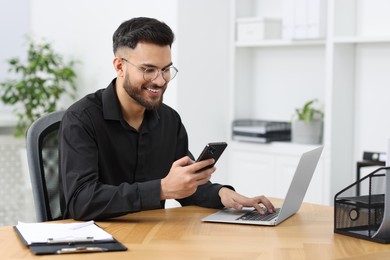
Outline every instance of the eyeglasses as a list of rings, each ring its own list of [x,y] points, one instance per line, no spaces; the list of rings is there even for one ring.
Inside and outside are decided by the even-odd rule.
[[[142,72],[143,72],[143,77],[145,81],[150,82],[154,81],[158,76],[159,76],[160,72],[163,78],[166,82],[167,83],[173,79],[177,75],[178,71],[176,67],[172,66],[170,66],[164,69],[154,68],[141,68],[124,58],[120,58],[124,61],[132,65]]]

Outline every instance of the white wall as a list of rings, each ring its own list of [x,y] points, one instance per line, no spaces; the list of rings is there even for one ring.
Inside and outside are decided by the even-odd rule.
[[[387,139],[390,138],[390,123],[389,116],[390,108],[389,104],[390,90],[390,42],[385,43],[369,44],[360,44],[355,47],[355,95],[355,116],[354,120],[355,124],[355,159],[361,159],[364,151],[378,151],[387,152]],[[390,36],[389,23],[390,25],[390,1],[386,0],[361,0],[356,2],[356,11],[357,15],[356,26],[356,34],[359,36],[376,37]]]
[[[189,135],[190,149],[194,156],[197,157],[207,142],[228,141],[230,132],[227,128],[229,119],[229,74],[229,48],[230,44],[229,33],[230,28],[229,1],[223,0],[194,0],[190,1],[178,1],[178,54],[179,72],[177,88],[178,97],[177,102],[179,112]],[[226,181],[227,168],[226,170],[229,146],[226,153],[221,158],[217,165],[218,170],[213,177],[213,181],[222,182]]]
[[[357,159],[362,159],[363,151],[376,151],[387,152],[387,141],[390,136],[390,122],[389,118],[390,106],[390,79],[389,75],[390,61],[390,43],[385,44],[363,45],[356,47],[356,63],[355,68],[356,72],[355,117],[355,149]]]
[[[199,154],[204,145],[208,142],[215,141],[225,141],[228,137],[226,126],[228,120],[229,96],[228,78],[229,44],[229,6],[226,0],[216,0],[212,1],[202,0],[196,1],[179,1],[179,8],[178,13],[179,21],[178,25],[179,47],[180,78],[178,80],[178,105],[184,122],[190,135],[195,140],[190,140],[190,145],[195,157]]]

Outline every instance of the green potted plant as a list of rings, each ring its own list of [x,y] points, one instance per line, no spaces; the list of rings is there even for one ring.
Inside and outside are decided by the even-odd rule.
[[[295,116],[292,122],[292,142],[296,143],[309,144],[318,144],[322,143],[323,123],[323,119],[324,113],[319,109],[313,107],[317,100],[318,99],[312,99],[305,103],[303,107],[295,109]]]
[[[76,75],[74,68],[76,61],[72,60],[65,62],[62,56],[54,51],[51,44],[44,41],[37,43],[30,39],[28,43],[27,60],[22,62],[19,57],[12,58],[7,61],[9,67],[8,71],[14,78],[0,82],[0,99],[4,104],[15,106],[14,110],[18,119],[14,135],[18,137],[24,136],[27,128],[37,119],[45,113],[56,111],[59,99],[65,94],[73,98],[75,97],[76,87],[75,81]]]

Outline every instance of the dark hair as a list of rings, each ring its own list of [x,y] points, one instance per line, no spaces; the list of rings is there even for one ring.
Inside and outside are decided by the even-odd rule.
[[[128,47],[132,49],[136,47],[139,42],[144,42],[156,44],[162,46],[168,45],[171,47],[174,40],[174,34],[170,27],[164,23],[152,18],[142,17],[137,17],[124,22],[120,25],[113,35],[113,50],[115,54],[119,47]]]

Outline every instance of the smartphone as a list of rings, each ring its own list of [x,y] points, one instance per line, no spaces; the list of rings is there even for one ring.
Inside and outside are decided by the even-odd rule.
[[[225,142],[214,142],[212,143],[208,143],[204,148],[200,155],[196,161],[197,162],[208,159],[212,158],[216,161],[211,165],[209,165],[197,171],[198,172],[202,171],[209,168],[213,167],[227,146],[227,143]]]

